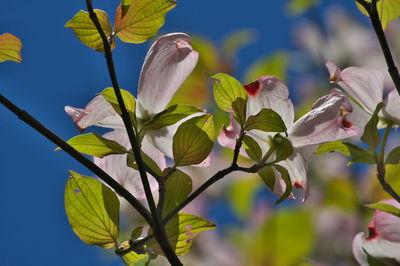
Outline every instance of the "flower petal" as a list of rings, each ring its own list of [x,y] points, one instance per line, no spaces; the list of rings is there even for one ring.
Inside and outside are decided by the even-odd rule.
[[[85,109],[75,108],[76,107],[66,106],[65,109],[66,113],[71,117],[78,128],[82,132],[87,128],[93,125],[109,128],[119,129],[123,129],[124,125],[122,120],[120,116],[116,113],[112,106],[100,95],[98,95],[88,103]]]
[[[374,68],[366,67],[350,67],[345,69],[340,72],[339,66],[337,64],[334,60],[329,60],[326,64],[330,73],[330,78],[332,82],[335,82],[339,85],[352,97],[361,105],[361,107],[371,114],[373,113],[378,103],[383,101],[384,77],[382,73]]]
[[[234,118],[232,113],[230,113],[230,124],[227,128],[225,125],[221,128],[220,134],[218,137],[218,143],[223,147],[225,147],[234,150],[236,143],[236,141],[239,136],[240,130],[240,126],[236,120]]]
[[[399,125],[400,125],[400,98],[399,94],[396,89],[393,89],[387,96],[385,100],[385,105],[383,109],[382,108],[382,112],[386,118],[392,120]]]
[[[359,264],[363,266],[369,266],[366,252],[371,256],[375,258],[388,258],[395,259],[400,264],[400,242],[395,242],[389,241],[380,237],[377,237],[373,239],[368,239],[365,234],[361,232],[356,235],[353,241],[353,247],[352,245],[353,254]]]
[[[292,126],[294,118],[294,112],[293,105],[289,98],[289,91],[287,87],[283,81],[276,77],[266,75],[268,76],[261,76],[254,82],[244,86],[248,94],[247,109],[247,116],[255,115],[264,108],[269,108],[273,110],[279,114],[282,118],[285,123],[286,127],[289,128]]]
[[[371,223],[378,236],[390,241],[396,242],[400,242],[400,218],[392,214],[379,210],[375,210],[373,222]],[[395,207],[400,209],[400,203],[393,199],[385,200],[379,202],[384,203]]]
[[[198,53],[189,45],[190,37],[183,33],[171,33],[158,38],[148,51],[140,75],[138,97],[139,106],[137,111],[142,119],[150,115],[163,111],[177,90],[192,71],[198,62]]]
[[[359,134],[359,129],[353,126],[351,122],[347,118],[347,114],[352,112],[352,106],[347,98],[341,94],[334,92],[322,97],[315,102],[311,111],[306,114],[298,120],[295,123],[288,133],[293,146],[295,147],[299,147],[343,139]]]
[[[146,198],[139,173],[138,171],[127,166],[127,154],[121,155],[109,155],[103,158],[94,157],[94,163],[100,167],[136,197],[141,200]],[[162,170],[166,167],[165,157],[148,142],[143,139],[142,146],[143,151],[153,159]],[[125,131],[119,130],[113,131],[102,135],[106,138],[116,141],[128,149],[130,149],[130,145],[128,137]],[[149,176],[149,181],[151,189],[154,193],[158,188],[158,185],[155,179]]]
[[[287,169],[294,188],[300,189],[304,189],[304,192],[300,200],[304,201],[309,197],[310,188],[309,181],[307,177],[308,167],[305,159],[300,152],[295,150],[291,156],[287,159],[278,163],[280,165]],[[272,191],[280,196],[285,190],[285,184],[281,181],[278,182],[278,179],[276,179],[274,191]],[[276,170],[274,175],[279,176],[279,180],[281,180],[280,175]]]

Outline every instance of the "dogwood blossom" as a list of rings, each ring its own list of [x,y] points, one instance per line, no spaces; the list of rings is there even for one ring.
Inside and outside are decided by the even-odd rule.
[[[343,70],[341,70],[338,64],[334,59],[329,59],[326,64],[330,74],[330,81],[339,85],[344,91],[346,93],[351,96],[357,107],[355,107],[358,121],[359,121],[361,127],[363,127],[372,115],[378,103],[382,102],[386,103],[379,115],[383,120],[390,121],[396,124],[400,125],[400,97],[396,89],[392,89],[384,100],[384,76],[379,70],[369,67],[349,67]]]
[[[294,110],[293,105],[289,97],[289,91],[285,83],[276,77],[272,76],[262,76],[254,82],[243,86],[248,95],[247,106],[247,117],[256,114],[264,108],[270,108],[279,114],[287,127],[288,138],[292,143],[294,150],[293,154],[284,161],[278,163],[287,169],[293,184],[296,188],[305,189],[304,200],[309,195],[309,182],[307,178],[307,163],[301,151],[301,147],[347,138],[357,134],[357,130],[347,118],[347,114],[352,113],[352,106],[346,97],[337,93],[332,93],[317,100],[314,104],[311,111],[306,114],[294,123]],[[237,138],[239,134],[240,127],[231,114],[230,125],[227,127],[223,127],[218,138],[219,143],[223,146],[233,149]],[[257,130],[253,130],[246,133],[258,142],[264,155],[270,146],[270,140],[274,133],[268,133]],[[281,195],[285,189],[285,185],[278,172],[274,175],[278,177],[273,190],[274,193]]]
[[[147,121],[157,113],[164,110],[177,90],[192,71],[198,62],[198,52],[193,49],[190,44],[190,37],[184,33],[171,33],[158,38],[150,48],[145,58],[140,75],[136,109],[136,115],[139,122]],[[102,95],[97,95],[84,109],[66,106],[65,110],[81,131],[93,125],[114,129],[116,130],[105,134],[104,137],[116,141],[130,150],[130,145],[122,119]],[[126,166],[126,154],[122,155],[110,155],[100,159],[95,157],[94,162],[133,193],[132,194],[142,200],[144,196],[139,180],[137,171]],[[175,124],[147,134],[142,141],[142,150],[158,164],[162,170],[165,166],[165,155],[172,158],[172,138],[179,124]],[[154,191],[157,187],[155,180],[151,178],[151,186]]]
[[[358,233],[354,238],[353,243],[353,252],[354,256],[360,265],[364,266],[368,266],[368,254],[375,258],[388,258],[393,259],[400,264],[400,218],[396,215],[379,210],[375,210],[373,219],[368,226],[368,235],[362,232]],[[381,202],[395,207],[400,209],[400,203],[393,199],[381,201]]]

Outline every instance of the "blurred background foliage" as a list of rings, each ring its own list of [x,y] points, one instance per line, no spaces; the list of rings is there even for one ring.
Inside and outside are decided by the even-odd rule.
[[[304,203],[289,199],[278,205],[273,204],[278,198],[271,193],[257,176],[246,174],[235,174],[224,179],[183,210],[204,217],[217,225],[216,230],[200,234],[189,253],[181,257],[185,265],[235,266],[347,265],[355,265],[351,250],[352,238],[358,231],[365,231],[372,212],[362,206],[388,197],[375,179],[376,171],[369,166],[354,164],[349,166],[345,157],[335,153],[316,156],[315,147],[306,149],[312,190],[310,198]],[[265,10],[264,27],[278,27],[279,21],[268,21],[268,15],[272,12],[284,13],[292,28],[291,36],[284,28],[280,34],[290,35],[286,39],[290,44],[283,46],[278,43],[275,50],[266,49],[253,61],[243,58],[242,50],[251,49],[256,42],[276,36],[260,36],[259,29],[248,28],[232,31],[218,42],[215,37],[207,37],[207,31],[196,33],[196,29],[191,32],[193,47],[201,54],[199,64],[177,93],[171,104],[184,103],[196,105],[215,113],[217,131],[228,122],[228,116],[213,104],[211,82],[206,73],[224,72],[233,75],[245,84],[253,81],[262,74],[275,75],[286,81],[289,86],[297,117],[307,112],[318,97],[329,92],[331,87],[328,74],[324,66],[325,61],[332,57],[337,59],[343,67],[354,65],[373,66],[385,71],[386,67],[377,42],[367,20],[358,14],[352,1],[289,0],[279,5],[279,10]],[[36,231],[29,223],[31,217],[21,216],[2,203],[1,208],[17,220],[23,219],[25,223],[13,224],[12,219],[0,223],[5,237],[0,245],[5,265],[73,265],[121,265],[121,261],[113,258],[113,252],[104,256],[94,248],[81,245],[68,226],[62,210],[62,199],[53,207],[59,211],[50,214],[61,218],[56,220],[64,223],[54,231],[63,230],[68,243],[62,252],[57,247],[64,239],[54,239],[42,232],[44,241],[35,236],[43,248],[27,247],[30,253],[15,259],[20,254],[9,247],[20,246],[21,237],[32,238],[30,235],[6,232],[9,225],[13,230]],[[192,178],[196,188],[210,175],[229,164],[232,152],[223,148],[214,148],[213,153],[214,163],[210,169],[188,168],[184,169]],[[396,21],[390,24],[386,32],[396,57],[400,54],[400,24]],[[82,76],[77,82],[93,89],[108,84],[104,66],[91,73],[93,77],[100,76],[98,81],[92,83]],[[123,203],[126,216],[121,220],[126,238],[138,222],[136,215]],[[388,166],[387,180],[400,193],[400,166]],[[75,106],[84,105],[94,92],[75,91],[70,93],[76,98],[85,95],[81,99],[63,103]],[[134,78],[123,79],[128,76],[127,66],[122,64],[119,70],[124,84],[133,83]],[[2,182],[2,194],[9,198],[16,197],[5,188],[17,184]],[[3,70],[3,83],[12,87],[8,72]],[[57,193],[51,197],[62,197],[62,177],[53,177],[61,180]],[[394,132],[390,145],[398,145],[398,134]],[[54,59],[45,63],[52,65],[64,63]],[[72,122],[64,135],[73,134]],[[98,61],[93,61],[92,66],[104,63],[100,55]],[[61,158],[60,168],[71,167],[64,164],[65,156]],[[2,110],[1,117],[8,120],[9,114]],[[393,86],[387,75],[386,84],[388,89]],[[176,29],[168,24],[164,30],[171,31]],[[144,56],[146,46],[137,52]],[[27,203],[15,200],[17,207]],[[160,259],[155,264],[165,264],[166,260]],[[240,163],[248,164],[245,158],[240,158]],[[173,12],[167,17],[167,21],[175,16]],[[246,14],[245,19],[252,19],[252,14]],[[190,13],[185,13],[186,19],[191,19]],[[13,31],[2,26],[1,31]],[[116,60],[123,57],[117,51]],[[90,53],[88,49],[81,48],[84,53]],[[28,135],[32,135],[31,129],[26,129]],[[40,115],[46,111],[33,111]],[[10,7],[9,12],[18,12]],[[66,118],[61,123],[70,123]],[[121,45],[123,52],[128,49]],[[13,159],[20,157],[10,154]],[[228,18],[230,14],[225,14],[224,19]],[[52,189],[49,184],[45,190]],[[43,201],[51,200],[50,196]],[[253,8],[261,8],[254,4]]]

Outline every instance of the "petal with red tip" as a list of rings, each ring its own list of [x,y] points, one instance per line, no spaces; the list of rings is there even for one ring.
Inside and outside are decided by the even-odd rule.
[[[333,76],[333,80],[339,85],[352,97],[359,103],[364,110],[371,114],[374,112],[377,104],[383,101],[384,77],[382,73],[376,69],[368,67],[349,67],[341,71],[340,70],[337,62],[331,59],[327,63],[328,70],[330,71],[331,81]]]
[[[353,126],[352,122],[348,120],[347,115],[352,112],[352,107],[348,99],[343,95],[336,93],[332,93],[322,97],[315,102],[311,111],[306,114],[298,120],[295,123],[288,133],[293,146],[296,147],[301,147],[309,145],[318,144],[325,142],[333,141],[347,138],[358,134],[359,130]]]
[[[273,110],[279,114],[282,118],[287,128],[290,128],[293,123],[294,117],[294,112],[293,105],[289,98],[289,91],[287,87],[283,81],[276,77],[272,76],[260,76],[257,80],[259,86],[257,89],[249,88],[246,89],[248,93],[247,110],[247,116],[255,115],[264,108],[269,108]]]
[[[283,161],[279,162],[279,164],[287,169],[293,186],[299,189],[303,189],[304,192],[300,201],[304,201],[308,198],[310,186],[309,185],[309,181],[307,177],[308,167],[305,159],[302,154],[298,151],[294,151],[290,157]],[[275,184],[276,185],[273,192],[276,194],[281,195],[285,189],[285,185],[282,181],[277,182],[277,178]],[[276,170],[275,175],[280,179],[280,175]]]

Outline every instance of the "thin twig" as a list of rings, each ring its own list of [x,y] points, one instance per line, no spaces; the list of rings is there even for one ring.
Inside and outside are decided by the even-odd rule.
[[[383,53],[388,67],[388,71],[392,79],[396,89],[400,95],[400,75],[395,63],[389,46],[379,17],[379,13],[377,7],[377,1],[368,2],[364,0],[357,0],[358,3],[364,7],[368,14],[370,18],[371,23],[373,27],[379,42]]]
[[[10,101],[7,98],[0,94],[0,102],[8,109],[16,115],[20,119],[33,128],[53,143],[58,146],[96,175],[108,185],[115,190],[115,192],[128,201],[143,217],[148,223],[152,223],[151,217],[149,211],[128,191],[110,176],[90,160],[79,152],[66,142],[59,137],[49,129],[42,124],[28,113],[26,111],[22,110]]]
[[[171,265],[182,265],[182,264],[172,248],[166,235],[164,227],[161,223],[161,219],[158,214],[156,205],[152,193],[141,153],[140,151],[140,147],[137,141],[130,116],[125,106],[118,83],[113,60],[112,57],[112,53],[110,44],[103,30],[95,12],[91,0],[86,0],[86,2],[90,17],[101,37],[103,42],[105,56],[110,77],[118,102],[121,112],[121,117],[123,120],[132,148],[138,168],[146,197],[151,213],[153,222],[152,227],[156,238],[161,248]]]

